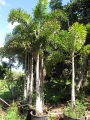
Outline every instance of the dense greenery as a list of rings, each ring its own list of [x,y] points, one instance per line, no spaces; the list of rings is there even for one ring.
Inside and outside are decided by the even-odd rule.
[[[8,22],[13,23],[17,21],[19,24],[13,29],[11,34],[7,34],[5,38],[5,43],[4,47],[0,49],[1,57],[7,57],[9,60],[9,64],[4,64],[4,63],[0,66],[0,70],[1,78],[2,79],[7,82],[8,89],[11,93],[11,86],[16,86],[16,94],[15,98],[19,100],[26,99],[28,103],[32,105],[36,103],[36,109],[38,109],[38,95],[39,97],[39,103],[52,103],[65,102],[71,99],[75,106],[75,97],[80,100],[83,99],[89,95],[90,75],[90,20],[89,22],[90,14],[89,16],[90,11],[89,7],[90,5],[89,0],[71,0],[67,5],[63,6],[61,0],[51,0],[49,4],[51,11],[47,13],[47,7],[48,3],[47,0],[38,0],[37,4],[33,10],[33,18],[26,12],[20,8],[14,9],[11,10],[8,16]],[[11,71],[12,63],[13,63],[17,60],[19,64],[23,66],[24,74],[16,74]],[[73,99],[70,97],[73,96]],[[71,89],[73,89],[72,91],[71,93]]]
[[[5,119],[8,120],[13,120],[11,119],[15,120],[17,119],[20,120],[25,120],[25,116],[20,115],[22,116],[20,116],[17,108],[17,104],[15,104],[13,105],[12,103],[11,107],[9,107],[6,113]]]
[[[9,66],[8,63],[4,62],[2,62],[2,64],[0,66],[0,79],[4,79],[5,76],[9,70]]]
[[[23,96],[23,74],[19,72],[20,73],[18,73],[14,71],[13,70],[12,78],[14,78],[10,81],[6,76],[3,80],[0,80],[0,98],[2,98],[6,102],[11,105],[10,106],[9,108],[5,103],[4,105],[4,102],[0,101],[0,107],[3,107],[7,109],[7,106],[8,108],[8,110],[4,112],[4,109],[0,110],[3,111],[3,113],[0,117],[4,119],[9,120],[13,118],[13,120],[19,119],[22,120],[20,119],[24,120],[25,118],[24,116],[20,116],[19,113],[17,106],[18,105],[18,101],[21,101]],[[13,99],[17,102],[14,104],[13,103],[12,92],[11,90],[12,86],[16,86],[15,94],[15,98]],[[5,114],[4,116],[2,115]]]
[[[76,106],[74,110],[71,109],[71,104],[72,103],[68,102],[68,107],[65,108],[64,114],[71,117],[72,118],[83,118],[84,113],[85,109],[85,107],[84,103],[80,100],[81,101],[77,100],[76,101]]]

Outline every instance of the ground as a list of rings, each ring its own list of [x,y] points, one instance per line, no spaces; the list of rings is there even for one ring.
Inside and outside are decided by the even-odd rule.
[[[0,120],[4,120],[5,112],[2,108],[1,103],[0,105]]]
[[[56,106],[55,104],[51,110],[50,109],[48,113],[50,117],[50,120],[63,120],[64,119],[63,116],[63,110],[65,106],[66,105],[62,104],[58,103]]]
[[[51,106],[47,109],[49,109],[48,112],[50,120],[64,120],[63,113],[63,109],[64,111],[65,104],[58,104],[56,105]],[[0,103],[0,120],[6,120],[4,119],[5,113],[5,112],[2,107],[2,103]],[[87,120],[90,120],[90,110],[86,110],[85,113],[87,117]]]

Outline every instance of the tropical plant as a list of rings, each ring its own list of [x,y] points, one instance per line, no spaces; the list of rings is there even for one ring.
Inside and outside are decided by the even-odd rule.
[[[82,23],[89,27],[89,22],[90,14],[89,14],[90,12],[89,7],[90,5],[89,0],[77,0],[79,1],[75,0],[71,0],[69,4],[68,2],[68,4],[64,6],[64,10],[67,12],[69,20],[69,25],[72,25],[74,22],[79,21],[77,22]],[[82,72],[78,73],[80,72],[77,72],[77,76],[79,76],[78,79],[77,89],[80,93],[82,87],[84,87],[84,81],[86,81],[87,77],[88,68],[89,62],[88,63],[89,55],[87,52],[88,51],[89,53],[89,44],[90,44],[89,40],[89,36],[90,32],[88,30],[87,34],[88,32],[87,36],[84,49],[83,50],[81,55],[78,55],[80,56],[76,58],[77,62],[79,59],[82,59],[82,65],[78,64],[78,62],[76,63],[78,67],[79,65],[79,70]],[[84,70],[83,72],[83,68],[85,68]]]
[[[72,64],[72,87],[71,96],[71,100],[72,108],[74,108],[75,104],[75,76],[74,63],[75,65],[74,59],[77,54],[80,50],[84,44],[86,39],[86,33],[87,35],[86,28],[83,24],[80,24],[77,22],[75,23],[70,27],[69,26],[68,31],[63,31],[65,30],[60,31],[60,33],[58,34],[54,34],[50,36],[50,40],[55,41],[56,45],[61,46],[60,48],[62,48],[64,52],[68,53],[66,55],[66,56],[71,58]]]
[[[52,10],[59,9],[63,9],[62,2],[62,0],[51,0],[49,4],[49,5]]]
[[[41,26],[44,21],[45,17],[47,13],[47,7],[48,1],[46,0],[39,0],[33,11],[35,23],[36,21],[37,23],[35,30],[36,33],[38,33],[34,35],[36,35],[36,45],[39,47],[36,47],[37,52],[36,53],[36,109],[37,113],[42,113],[42,108],[43,100],[42,102],[43,98],[42,95],[43,97],[43,68],[44,64],[43,57],[42,42],[43,41],[37,42],[42,39],[39,39],[39,35],[41,30]],[[41,52],[41,60],[40,57],[40,50]],[[39,67],[40,65],[41,67],[41,68]],[[39,13],[41,14],[38,14]],[[42,72],[39,72],[40,71]]]
[[[16,21],[20,24],[14,28],[12,32],[12,37],[10,37],[8,42],[7,43],[9,44],[9,48],[11,48],[12,45],[13,47],[12,51],[15,50],[14,56],[15,55],[19,56],[18,57],[19,62],[22,63],[23,63],[23,65],[25,69],[25,73],[24,88],[24,98],[26,101],[27,95],[29,90],[30,89],[30,95],[32,96],[32,92],[33,86],[32,88],[33,82],[33,56],[32,52],[31,48],[32,50],[32,46],[33,40],[32,42],[34,35],[34,33],[32,29],[33,24],[32,21],[31,17],[28,13],[23,10],[19,8],[20,9],[12,9],[10,12],[8,17],[8,21],[13,23],[14,22]],[[32,104],[32,98],[31,96],[30,99],[30,104]],[[5,48],[7,48],[7,46],[6,46],[7,44],[5,44]],[[16,50],[20,51],[20,53],[18,52],[16,52]],[[30,88],[29,87],[29,83],[30,84]],[[31,64],[30,62],[31,60]],[[31,73],[30,72],[31,69]],[[29,75],[31,74],[31,76]],[[31,79],[29,78],[31,77]]]
[[[13,104],[15,105],[11,105],[8,109],[6,113],[5,118],[7,120],[13,120],[11,119],[15,120],[17,119],[20,120],[22,119],[23,120],[26,118],[22,115],[20,116],[18,112],[17,105],[18,104]]]
[[[83,102],[79,100],[76,99],[76,105],[74,111],[71,106],[71,102],[69,101],[68,100],[67,105],[64,110],[64,115],[67,116],[71,117],[72,118],[83,118],[85,114],[85,106]]]

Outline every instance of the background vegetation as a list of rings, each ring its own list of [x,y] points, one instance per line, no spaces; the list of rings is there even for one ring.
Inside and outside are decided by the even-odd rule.
[[[28,79],[31,80],[33,75],[33,89],[28,89],[28,87],[26,87],[27,91],[27,95],[26,99],[28,100],[28,103],[36,105],[35,104],[36,100],[37,90],[35,90],[37,84],[36,83],[37,78],[36,80],[37,73],[35,69],[37,68],[37,57],[36,57],[39,53],[39,67],[40,67],[39,71],[44,71],[43,73],[43,77],[39,76],[42,78],[44,85],[38,87],[45,88],[38,92],[44,91],[42,92],[45,94],[40,96],[44,100],[45,104],[52,103],[50,104],[65,103],[69,100],[71,99],[71,85],[72,73],[71,62],[70,49],[66,50],[67,48],[71,48],[69,45],[71,44],[72,40],[71,38],[68,45],[67,46],[66,41],[62,42],[61,40],[65,39],[65,36],[68,37],[68,28],[73,25],[73,23],[77,22],[84,25],[86,29],[87,33],[86,37],[85,42],[82,46],[75,54],[75,98],[84,101],[89,96],[90,90],[90,34],[90,12],[89,7],[90,9],[90,4],[89,0],[71,0],[67,5],[63,6],[61,0],[52,0],[49,4],[51,11],[50,13],[46,13],[46,8],[47,2],[46,2],[42,5],[44,10],[41,14],[41,17],[38,13],[40,6],[41,3],[37,4],[37,5],[34,10],[34,18],[32,19],[30,15],[20,8],[18,9],[12,9],[9,14],[8,21],[14,23],[12,22],[18,21],[20,24],[13,29],[12,34],[7,34],[5,40],[5,44],[3,48],[0,48],[1,58],[6,57],[10,60],[9,61],[8,63],[3,62],[0,66],[0,98],[1,98],[5,100],[10,104],[14,103],[13,102],[13,98],[11,89],[14,85],[15,87],[15,94],[14,98],[16,101],[20,101],[26,96],[22,94],[25,93],[25,85],[28,86]],[[19,64],[23,66],[24,73],[13,72],[12,69],[14,67],[13,64],[16,60]],[[19,120],[19,116],[17,116],[16,112],[14,114],[13,108],[13,104],[8,110],[6,113],[6,118],[10,120],[11,119],[13,115]],[[81,41],[77,41],[76,44],[79,47],[78,43]],[[17,111],[16,104],[14,106],[16,110],[15,111]],[[78,32],[81,36],[80,30]],[[42,59],[44,64],[42,66]],[[10,110],[11,111],[11,115],[9,115]],[[26,79],[27,83],[26,85],[25,81]],[[38,75],[42,75],[42,72],[41,73]],[[18,17],[18,13],[20,14]],[[74,33],[72,33],[73,37]],[[15,14],[16,16],[12,15]]]

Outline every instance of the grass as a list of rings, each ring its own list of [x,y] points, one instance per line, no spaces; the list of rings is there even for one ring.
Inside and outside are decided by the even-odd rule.
[[[4,110],[2,108],[2,103],[0,101],[0,120],[6,120],[4,118],[6,114]]]
[[[2,106],[6,107],[4,106],[6,106],[1,100],[0,103],[0,120],[25,120],[25,117],[24,116],[19,114],[16,102],[15,103],[14,105],[13,103],[12,96],[10,91],[5,80],[0,80],[0,98],[1,98],[5,101],[10,104],[10,108],[9,106],[7,110],[2,109]]]
[[[6,112],[5,120],[13,120],[11,119],[16,120],[25,120],[25,117],[24,116],[19,114],[17,107],[17,106],[16,102],[15,104],[11,104],[11,105]]]

